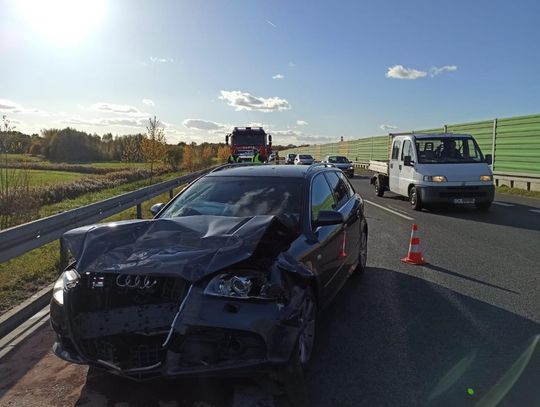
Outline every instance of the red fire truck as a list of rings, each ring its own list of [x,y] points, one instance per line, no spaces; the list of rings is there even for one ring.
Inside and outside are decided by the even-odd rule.
[[[259,153],[262,161],[267,162],[271,152],[272,140],[272,136],[266,133],[262,127],[235,127],[232,132],[226,136],[226,143],[228,146],[230,140],[230,156],[233,157],[235,162],[251,162],[256,153]]]

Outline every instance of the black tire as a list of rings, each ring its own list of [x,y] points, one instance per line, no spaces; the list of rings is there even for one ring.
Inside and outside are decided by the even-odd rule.
[[[488,211],[491,205],[491,202],[480,202],[475,204],[476,208],[480,211]]]
[[[409,202],[414,210],[418,211],[422,209],[422,204],[417,190],[414,186],[410,189],[409,194]]]
[[[361,232],[360,243],[361,246],[359,250],[359,261],[357,266],[354,272],[356,274],[361,275],[365,272],[367,263],[367,239],[368,237],[367,228],[363,228]]]
[[[310,361],[315,341],[315,327],[317,315],[317,306],[314,294],[312,289],[309,286],[306,290],[304,298],[300,307],[300,313],[299,320],[301,327],[297,342],[296,351],[297,362],[301,365],[303,369],[307,366]]]
[[[376,178],[375,183],[375,192],[378,197],[382,197],[384,194],[384,188],[381,186],[379,178]]]

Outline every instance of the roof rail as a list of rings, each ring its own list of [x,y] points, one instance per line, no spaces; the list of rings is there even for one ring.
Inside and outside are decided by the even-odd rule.
[[[310,170],[314,169],[318,167],[322,167],[335,168],[337,167],[333,164],[329,163],[315,163],[313,164],[312,164],[308,167],[307,172],[312,171]]]
[[[264,165],[266,164],[258,163],[226,163],[228,164],[223,164],[213,169],[213,170],[209,172],[212,173],[225,169],[230,168],[242,167],[253,166],[257,166]]]

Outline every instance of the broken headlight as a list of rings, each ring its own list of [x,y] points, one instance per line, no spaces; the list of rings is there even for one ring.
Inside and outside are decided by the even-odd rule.
[[[76,284],[79,279],[78,273],[73,269],[69,269],[62,273],[55,283],[53,289],[53,298],[59,305],[63,305],[63,301],[64,297],[63,296],[65,290],[72,288]]]
[[[208,295],[233,298],[247,298],[270,299],[275,299],[279,297],[282,291],[280,286],[270,283],[265,275],[259,272],[247,273],[236,273],[232,272],[218,275],[211,280],[205,289],[204,293]]]

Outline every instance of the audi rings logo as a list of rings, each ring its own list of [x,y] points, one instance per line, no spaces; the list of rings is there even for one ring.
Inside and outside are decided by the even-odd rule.
[[[129,288],[148,289],[154,287],[157,283],[157,279],[148,276],[130,275],[126,275],[122,274],[117,276],[116,281],[116,286],[123,288]]]

